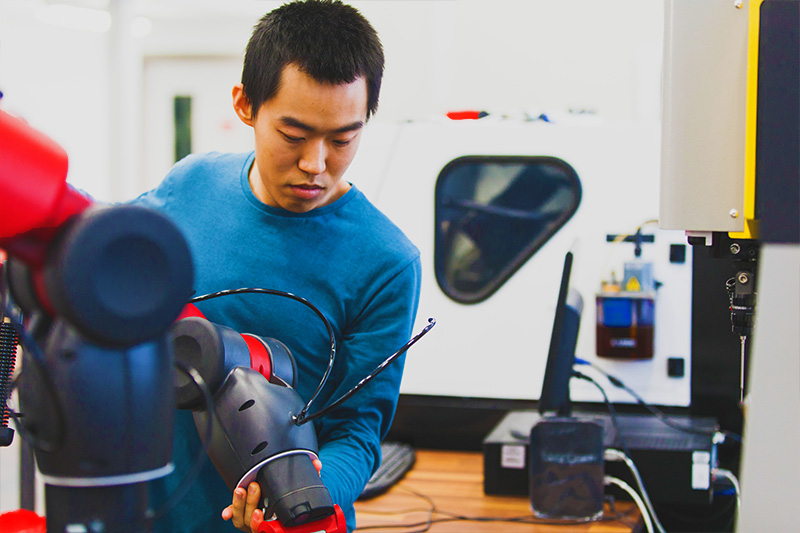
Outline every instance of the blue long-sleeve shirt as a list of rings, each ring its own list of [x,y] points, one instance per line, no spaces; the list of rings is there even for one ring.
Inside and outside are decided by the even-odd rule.
[[[335,202],[306,213],[294,213],[260,203],[249,187],[248,174],[254,157],[252,152],[241,154],[208,154],[188,157],[178,163],[159,186],[134,201],[158,209],[170,217],[186,235],[194,260],[197,296],[226,289],[254,287],[283,290],[307,299],[322,311],[333,327],[337,349],[336,359],[331,376],[310,410],[311,414],[333,401],[361,380],[410,338],[418,304],[421,273],[419,251],[390,220],[377,210],[355,186]],[[355,526],[354,502],[380,461],[380,441],[388,431],[395,411],[404,361],[402,356],[341,406],[313,422],[317,431],[324,484],[344,512],[350,532]],[[242,332],[275,338],[287,345],[297,361],[298,391],[305,402],[313,394],[330,360],[330,338],[322,321],[308,308],[292,300],[260,293],[221,297],[197,304],[208,319]],[[222,531],[233,528],[220,519],[221,510],[231,502],[232,494],[208,460],[197,482],[170,515],[156,524],[156,531],[185,532]],[[201,445],[190,412],[177,412],[173,456],[177,471],[150,489],[155,500],[165,501],[187,472]]]

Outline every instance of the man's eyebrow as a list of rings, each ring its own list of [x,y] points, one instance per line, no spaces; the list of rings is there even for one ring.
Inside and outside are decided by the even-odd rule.
[[[288,116],[283,116],[278,120],[284,125],[297,128],[309,132],[315,132],[316,128],[292,117]],[[336,129],[331,133],[344,133],[361,129],[364,125],[364,121],[357,121]]]

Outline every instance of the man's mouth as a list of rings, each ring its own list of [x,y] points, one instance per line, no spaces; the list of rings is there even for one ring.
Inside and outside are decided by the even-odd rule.
[[[317,197],[322,192],[323,188],[321,186],[313,185],[304,184],[300,185],[291,185],[290,187],[294,194],[298,197],[304,199],[312,199]]]

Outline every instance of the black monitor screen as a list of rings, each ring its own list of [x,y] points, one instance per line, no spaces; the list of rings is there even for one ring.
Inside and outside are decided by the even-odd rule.
[[[539,414],[555,412],[560,416],[570,416],[571,408],[569,389],[569,384],[572,374],[575,357],[575,351],[582,310],[582,299],[576,291],[569,291],[569,282],[574,254],[568,252],[565,258],[545,372],[539,404]]]

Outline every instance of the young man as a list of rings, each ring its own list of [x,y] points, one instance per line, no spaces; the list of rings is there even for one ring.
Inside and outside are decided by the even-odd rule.
[[[248,286],[282,290],[301,296],[320,308],[333,326],[338,351],[332,373],[312,409],[312,413],[341,396],[410,338],[418,304],[421,269],[418,249],[343,176],[355,155],[365,123],[376,110],[383,69],[383,51],[375,30],[355,9],[336,0],[305,0],[286,4],[262,17],[247,47],[241,83],[233,88],[233,107],[242,121],[254,129],[254,153],[191,155],[177,164],[160,186],[136,200],[167,213],[184,232],[192,250],[196,271],[196,295]],[[349,531],[355,528],[354,502],[380,461],[380,441],[389,429],[395,410],[403,364],[402,357],[341,406],[313,421],[319,440],[322,480],[344,512]],[[292,300],[258,293],[212,299],[197,305],[211,321],[247,333],[276,338],[287,345],[297,360],[298,392],[306,401],[317,387],[330,359],[330,343],[325,325],[308,308]],[[211,464],[207,462],[197,483],[169,516],[155,525],[158,531],[224,531],[224,519],[244,531],[255,531],[264,517],[256,508],[260,497],[258,484],[251,484],[246,495],[241,488],[232,496]],[[190,414],[181,410],[176,417],[174,460],[178,471],[153,490],[163,500],[178,486],[201,444]]]

